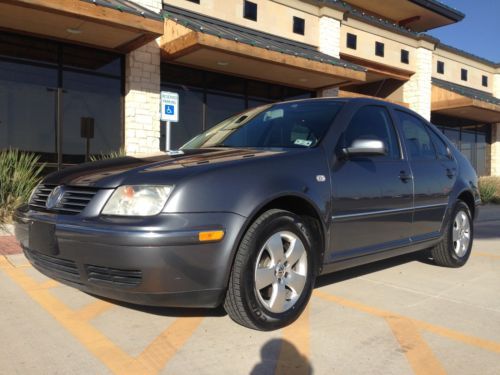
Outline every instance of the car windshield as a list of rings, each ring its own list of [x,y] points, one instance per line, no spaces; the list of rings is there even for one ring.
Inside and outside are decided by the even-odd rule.
[[[229,118],[203,133],[195,137],[184,145],[181,149],[193,149],[214,147],[257,148],[311,148],[319,144],[342,106],[343,102],[328,100],[308,101],[283,103],[258,107]]]

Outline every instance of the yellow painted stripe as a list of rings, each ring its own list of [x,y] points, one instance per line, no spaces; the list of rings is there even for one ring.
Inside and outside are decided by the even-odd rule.
[[[385,318],[394,335],[398,341],[411,367],[416,375],[426,375],[431,374],[435,375],[446,374],[445,370],[428,345],[422,337],[417,327],[412,320],[402,317],[393,315],[385,317]]]
[[[42,284],[38,284],[21,269],[13,268],[4,258],[0,256],[0,268],[34,300],[50,314],[84,346],[99,359],[115,374],[145,375],[158,373],[168,361],[187,340],[198,325],[202,318],[179,318],[146,349],[137,359],[127,354],[96,328],[87,321],[92,317],[102,312],[108,308],[105,301],[98,301],[76,312],[70,309],[45,288],[41,288]],[[167,349],[161,348],[164,343]]]
[[[496,259],[500,259],[500,255],[488,253],[486,252],[472,252],[473,256],[489,257],[492,258]]]
[[[188,318],[180,318],[176,320],[141,353],[137,360],[150,373],[156,373],[163,369],[169,360],[177,353],[179,349],[183,347],[188,340],[194,333],[204,318],[198,317],[190,317]]]
[[[500,343],[475,337],[450,329],[414,319],[410,318],[406,318],[409,319],[418,327],[442,336],[493,352],[500,353]],[[315,290],[314,295],[325,300],[337,303],[341,305],[365,312],[369,314],[385,318],[387,316],[394,316],[395,314],[379,309],[332,295],[331,295],[319,290]]]
[[[310,347],[310,335],[309,312],[309,307],[308,305],[299,318],[292,324],[283,329],[282,344],[275,372],[276,375],[294,375],[311,374],[311,367],[309,363]]]
[[[58,282],[52,279],[50,279],[45,281],[38,285],[42,289],[49,289],[57,287],[60,285]]]
[[[106,311],[114,306],[110,303],[102,300],[98,300],[87,305],[83,308],[75,312],[75,318],[80,319],[84,321],[89,321]]]

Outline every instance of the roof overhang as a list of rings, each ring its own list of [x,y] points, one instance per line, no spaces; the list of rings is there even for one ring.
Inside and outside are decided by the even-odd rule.
[[[365,71],[353,69],[346,65],[323,62],[296,55],[281,52],[252,45],[235,40],[226,39],[207,33],[193,30],[182,25],[173,20],[165,20],[165,33],[160,44],[162,52],[162,59],[181,64],[213,71],[219,71],[229,74],[311,90],[356,82],[365,81],[366,77]]]
[[[347,2],[358,8],[364,9],[372,13],[393,21],[402,26],[407,27],[415,31],[420,32],[458,22],[464,18],[464,14],[435,0],[386,0],[382,1],[364,0],[348,0]]]
[[[410,70],[405,70],[393,67],[392,66],[379,63],[369,60],[357,57],[349,54],[341,53],[340,56],[342,59],[358,65],[362,66],[367,69],[367,75],[366,82],[370,82],[379,81],[385,79],[394,79],[405,82],[408,81],[415,72]]]
[[[80,0],[0,0],[0,29],[27,34],[45,37],[63,41],[123,52],[128,52],[155,39],[163,34],[163,21],[160,16],[145,9],[141,11],[141,7],[130,2],[123,3],[129,11],[125,11],[118,5],[113,8],[109,4],[120,4],[119,0],[105,2],[101,1],[91,2]],[[133,14],[132,9],[138,14]],[[132,3],[135,8],[131,8]]]
[[[468,97],[446,89],[433,85],[432,88],[432,98],[431,111],[433,113],[476,121],[479,123],[487,124],[492,123],[500,123],[500,105],[498,104],[487,102],[479,99]]]

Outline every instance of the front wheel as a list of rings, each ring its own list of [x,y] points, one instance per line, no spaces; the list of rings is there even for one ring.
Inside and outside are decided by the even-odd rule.
[[[431,255],[437,265],[448,267],[460,267],[464,265],[470,256],[473,240],[473,223],[469,207],[462,201],[458,201],[453,210],[449,226],[441,242],[431,249]]]
[[[300,217],[288,211],[273,209],[262,214],[250,227],[245,234],[238,249],[232,270],[224,306],[231,319],[244,326],[259,330],[271,330],[280,328],[293,322],[302,312],[311,296],[315,275],[315,264],[312,250],[310,233],[306,225]]]

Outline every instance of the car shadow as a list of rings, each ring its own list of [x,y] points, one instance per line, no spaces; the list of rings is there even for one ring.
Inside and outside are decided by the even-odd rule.
[[[415,261],[432,264],[432,260],[427,257],[425,252],[418,252],[376,262],[324,275],[318,277],[315,284],[315,288],[318,288],[362,276],[407,263]],[[187,308],[147,306],[133,304],[87,293],[93,297],[110,303],[115,305],[158,316],[173,317],[223,317],[227,315],[222,305],[215,308]]]

